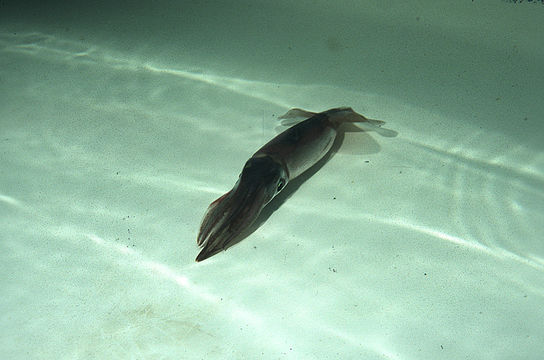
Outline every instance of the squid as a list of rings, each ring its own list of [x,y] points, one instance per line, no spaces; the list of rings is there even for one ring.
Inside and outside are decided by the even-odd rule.
[[[278,135],[263,146],[246,162],[240,175],[233,188],[210,204],[203,218],[197,238],[197,245],[202,248],[195,261],[200,262],[218,253],[234,244],[242,232],[253,224],[265,206],[287,186],[290,181],[303,173],[315,164],[329,152],[338,134],[338,128],[343,123],[366,123],[374,128],[379,128],[384,122],[380,120],[369,119],[348,107],[340,107],[317,113],[295,108],[290,110],[278,119],[287,119],[306,118]]]

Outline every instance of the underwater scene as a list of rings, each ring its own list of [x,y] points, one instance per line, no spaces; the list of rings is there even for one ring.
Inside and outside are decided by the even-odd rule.
[[[313,0],[289,1],[17,1],[0,2],[0,359],[375,359],[392,360],[449,359],[540,359],[544,350],[544,50],[542,35],[544,5],[539,1],[393,1]]]

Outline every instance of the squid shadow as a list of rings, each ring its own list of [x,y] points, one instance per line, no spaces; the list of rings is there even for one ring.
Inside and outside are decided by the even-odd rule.
[[[269,203],[263,208],[260,214],[254,222],[249,227],[245,229],[227,246],[222,250],[225,250],[237,244],[249,236],[268,220],[269,217],[282,206],[284,202],[288,200],[302,185],[325,165],[331,158],[334,154],[338,153],[344,141],[346,132],[364,132],[365,150],[365,154],[378,153],[381,149],[379,145],[370,135],[366,134],[366,131],[352,124],[342,124],[338,130],[338,134],[330,150],[326,155],[310,168],[296,178],[289,181],[288,185]]]

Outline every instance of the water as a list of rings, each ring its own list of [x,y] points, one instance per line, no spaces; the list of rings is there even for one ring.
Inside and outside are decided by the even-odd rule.
[[[285,359],[538,359],[543,352],[544,288],[544,176],[542,83],[544,49],[539,31],[544,9],[540,4],[483,1],[454,4],[442,1],[412,3],[358,2],[233,2],[215,6],[163,1],[124,4],[55,3],[26,5],[4,2],[0,15],[0,257],[1,359]],[[227,251],[196,265],[198,225],[209,203],[232,187],[246,159],[281,129],[276,118],[292,106],[319,111],[346,104],[366,116],[383,120],[400,135],[389,139],[372,132],[347,132],[339,149],[318,170],[304,176],[266,211],[266,221],[250,236]]]

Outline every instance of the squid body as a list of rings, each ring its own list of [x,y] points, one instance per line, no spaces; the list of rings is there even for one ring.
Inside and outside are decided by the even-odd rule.
[[[227,248],[235,242],[243,230],[252,225],[263,209],[288,183],[311,167],[328,153],[336,138],[339,125],[346,122],[365,122],[375,127],[382,126],[383,121],[369,119],[347,107],[343,107],[315,113],[299,109],[292,109],[279,119],[307,118],[278,135],[262,147],[246,162],[237,182],[231,190],[211,203],[202,221],[196,243],[202,248],[196,259],[197,262],[204,260]]]

